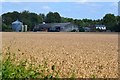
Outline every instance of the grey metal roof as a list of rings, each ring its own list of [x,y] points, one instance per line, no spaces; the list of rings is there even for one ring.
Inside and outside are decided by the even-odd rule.
[[[72,23],[68,22],[66,23],[50,23],[47,25],[56,26],[65,26],[70,24]]]
[[[47,28],[55,26],[63,27],[72,23],[68,22],[66,23],[50,23],[40,24],[35,27],[42,27]]]
[[[36,27],[42,27],[47,28],[51,26],[47,24],[46,24],[40,24]]]

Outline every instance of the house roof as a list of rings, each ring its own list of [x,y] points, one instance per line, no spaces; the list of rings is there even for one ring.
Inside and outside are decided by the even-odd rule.
[[[97,27],[107,27],[104,25],[94,25]]]

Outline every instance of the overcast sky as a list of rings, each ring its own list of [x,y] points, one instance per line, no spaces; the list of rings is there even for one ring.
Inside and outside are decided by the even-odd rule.
[[[38,14],[41,13],[47,14],[50,11],[55,12],[59,12],[61,16],[65,17],[81,19],[85,18],[94,19],[99,19],[103,18],[104,15],[108,13],[112,13],[113,14],[118,15],[118,6],[117,2],[111,2],[113,1],[109,2],[56,2],[58,1],[54,2],[16,2],[12,1],[14,2],[2,2],[2,10],[0,14],[2,14],[8,12],[16,11],[21,12],[24,10],[29,10],[30,12],[34,12]]]

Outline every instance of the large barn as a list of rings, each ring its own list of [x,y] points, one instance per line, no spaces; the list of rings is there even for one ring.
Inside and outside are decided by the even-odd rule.
[[[66,23],[45,23],[37,25],[34,27],[33,31],[40,31],[53,32],[69,32],[74,31],[78,32],[79,31],[79,27],[76,25],[72,23],[68,22]]]

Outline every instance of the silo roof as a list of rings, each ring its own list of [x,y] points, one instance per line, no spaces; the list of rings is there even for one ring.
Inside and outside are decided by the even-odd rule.
[[[11,23],[14,24],[21,24],[23,23],[18,20],[15,21]]]

